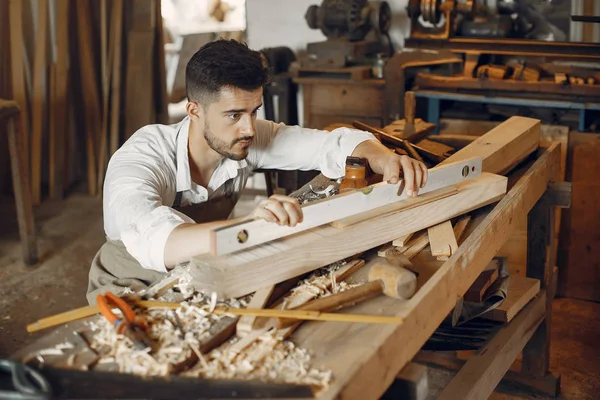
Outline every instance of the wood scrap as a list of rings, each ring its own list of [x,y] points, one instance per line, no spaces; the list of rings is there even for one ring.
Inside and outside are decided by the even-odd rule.
[[[498,276],[498,269],[485,269],[479,276],[467,291],[463,297],[465,301],[478,303],[482,301],[485,293],[488,288],[497,280]]]
[[[261,308],[265,307],[274,289],[274,285],[270,285],[256,291],[248,304],[248,308]],[[246,335],[252,331],[257,317],[251,316],[242,316],[239,320],[236,326],[236,331],[238,336],[242,336]]]
[[[422,155],[430,160],[435,163],[439,163],[443,161],[455,153],[455,149],[451,147],[444,144],[440,143],[427,139],[423,139],[414,145],[414,146]]]
[[[414,233],[414,232],[405,235],[399,238],[394,240],[392,243],[393,246],[397,246],[402,247],[406,246],[410,239],[413,237]]]
[[[567,84],[568,82],[567,75],[564,73],[555,73],[554,76],[554,80],[556,84],[561,84],[559,85]]]
[[[534,298],[540,291],[540,281],[536,279],[515,275],[511,275],[508,282],[507,296],[503,303],[499,305],[496,309],[490,311],[482,315],[483,318],[502,322],[509,322],[517,315],[520,310],[528,304],[530,300]]]
[[[453,230],[452,225],[450,221],[446,221],[428,228],[428,233],[431,250],[431,254],[441,260],[446,260],[456,252],[458,247],[456,239]]]

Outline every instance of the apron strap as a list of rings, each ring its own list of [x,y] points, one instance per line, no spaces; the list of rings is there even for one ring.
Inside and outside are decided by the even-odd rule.
[[[178,208],[181,206],[182,196],[183,192],[177,192],[176,195],[173,205],[173,208]]]

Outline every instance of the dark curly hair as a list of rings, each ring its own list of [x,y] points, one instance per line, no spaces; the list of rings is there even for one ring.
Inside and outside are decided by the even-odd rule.
[[[231,40],[220,39],[209,43],[201,47],[192,57],[186,67],[186,92],[189,101],[196,101],[205,106],[218,99],[219,92],[223,87],[237,88],[245,90],[255,90],[266,85],[269,80],[269,70],[263,55],[259,52],[250,49],[246,44]]]

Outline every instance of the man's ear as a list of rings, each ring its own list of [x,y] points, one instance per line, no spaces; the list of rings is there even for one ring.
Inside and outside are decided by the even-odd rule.
[[[204,108],[197,102],[188,101],[186,105],[186,112],[190,119],[201,122],[203,121],[205,117]]]

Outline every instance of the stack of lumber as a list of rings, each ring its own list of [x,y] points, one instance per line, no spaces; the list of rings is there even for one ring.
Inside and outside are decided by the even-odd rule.
[[[35,0],[11,0],[0,3],[0,40],[7,46],[0,46],[3,57],[0,63],[0,98],[17,100],[21,110],[21,130],[24,134],[25,156],[29,170],[33,203],[38,204],[45,198],[59,199],[78,181],[87,180],[89,195],[100,194],[109,157],[135,130],[146,124],[167,121],[166,79],[164,65],[164,49],[160,0]],[[0,142],[0,153],[5,151]],[[0,174],[5,171],[0,164]]]

